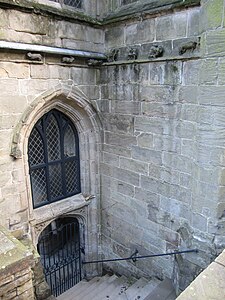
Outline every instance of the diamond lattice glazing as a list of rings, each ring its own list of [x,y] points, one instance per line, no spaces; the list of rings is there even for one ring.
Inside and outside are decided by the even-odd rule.
[[[28,152],[30,165],[37,165],[43,163],[44,163],[44,151],[43,142],[40,135],[38,131],[34,128],[30,136],[29,143],[29,150]]]
[[[63,0],[63,3],[66,5],[71,6],[75,8],[81,8],[82,4],[82,1],[80,0]]]
[[[78,168],[77,163],[76,161],[70,161],[65,164],[66,176],[66,185],[67,193],[71,193],[76,192],[78,186],[79,186],[78,182],[79,182],[78,172]]]
[[[46,176],[45,169],[41,168],[39,169],[33,170],[31,173],[32,188],[33,196],[33,200],[35,204],[36,205],[37,205],[43,202],[47,201],[46,181]]]
[[[58,125],[56,120],[54,116],[52,114],[49,119],[49,120],[46,132],[47,141],[48,155],[48,160],[51,161],[57,160],[60,159],[60,137]]]
[[[68,125],[65,132],[64,137],[64,153],[65,157],[68,157],[75,156],[75,138],[74,133],[70,125]]]
[[[61,168],[61,165],[59,164],[54,164],[56,165],[49,166],[49,173],[50,185],[50,189],[51,199],[53,200],[63,195],[62,188]]]

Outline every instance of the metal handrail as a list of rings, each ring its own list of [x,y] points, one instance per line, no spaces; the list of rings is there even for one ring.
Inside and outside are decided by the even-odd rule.
[[[100,260],[86,261],[81,262],[84,264],[98,263],[109,262],[122,261],[127,260],[131,260],[136,263],[137,259],[143,259],[147,258],[156,257],[167,256],[180,254],[187,253],[197,253],[200,251],[197,249],[189,249],[191,250],[186,250],[178,251],[167,253],[154,254],[150,255],[145,255],[137,256],[138,252],[138,250],[135,250],[135,251],[130,257],[120,258],[104,259]]]

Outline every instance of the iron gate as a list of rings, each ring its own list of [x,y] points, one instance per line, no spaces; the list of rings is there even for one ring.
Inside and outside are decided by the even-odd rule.
[[[73,222],[68,223],[64,224],[60,219],[53,222],[44,230],[39,239],[38,245],[38,249],[44,269],[45,278],[49,285],[54,296],[58,296],[78,283],[81,279],[81,258],[80,247],[79,224],[77,220]]]

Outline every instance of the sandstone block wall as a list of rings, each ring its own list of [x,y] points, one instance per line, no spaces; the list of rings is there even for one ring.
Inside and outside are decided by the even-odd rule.
[[[224,90],[222,81],[224,46],[222,41],[224,21],[222,13],[224,9],[222,1],[201,1],[201,5],[161,15],[112,23],[108,25],[105,31],[105,39],[108,52],[114,49],[118,50],[118,59],[102,69],[101,95],[106,102],[103,121],[105,129],[102,162],[102,236],[103,252],[106,256],[130,256],[136,248],[141,255],[173,251],[177,249],[199,248],[199,254],[144,260],[131,265],[126,263],[117,265],[117,270],[128,271],[153,275],[173,277],[181,290],[223,249],[224,215],[223,187],[224,155]],[[164,54],[161,58],[149,59],[148,52],[153,44],[163,46]],[[179,53],[182,46],[192,41],[200,44],[194,49],[189,49],[183,54]],[[128,56],[130,48],[138,49],[138,59],[129,63]],[[110,268],[116,268],[113,263]]]
[[[0,299],[4,300],[19,299],[23,300],[31,299],[29,300],[35,299],[32,278],[33,280],[33,274],[31,269],[34,265],[32,253],[27,250],[21,243],[12,236],[1,226],[0,233],[0,292]]]
[[[194,6],[181,5],[175,9],[159,10],[129,18],[106,19],[102,22],[79,15],[65,16],[28,9],[21,11],[13,7],[1,8],[0,29],[0,40],[103,52],[118,51],[116,60],[104,64],[100,67],[88,67],[86,63],[77,59],[71,64],[62,63],[60,56],[44,54],[41,62],[32,62],[28,60],[25,52],[0,50],[0,174],[0,223],[11,229],[29,233],[32,210],[25,139],[22,157],[15,159],[9,156],[16,127],[25,111],[34,107],[34,100],[43,95],[47,98],[51,91],[56,97],[59,87],[66,92],[62,101],[81,112],[93,107],[93,112],[89,112],[90,120],[94,123],[96,114],[101,124],[101,136],[96,144],[82,131],[82,153],[93,154],[88,162],[84,159],[81,164],[85,178],[82,183],[87,191],[98,196],[93,202],[89,222],[96,221],[89,238],[99,233],[103,243],[95,245],[105,257],[121,257],[131,255],[136,248],[142,255],[188,248],[199,248],[199,255],[192,254],[127,263],[106,265],[121,273],[161,277],[165,276],[172,277],[181,291],[224,247],[224,184],[224,123],[224,31],[223,0],[202,0],[200,6],[198,1],[190,1]],[[88,98],[91,105],[85,110],[68,98],[68,89],[72,94],[73,88],[80,92],[79,97]],[[108,2],[99,2],[95,9],[98,15],[108,12]],[[94,159],[97,146],[102,149],[100,168]],[[155,58],[151,51],[156,47],[162,47],[163,55]],[[94,188],[90,183],[93,174],[97,175]],[[109,5],[120,5],[115,1]],[[85,144],[90,146],[88,151]]]

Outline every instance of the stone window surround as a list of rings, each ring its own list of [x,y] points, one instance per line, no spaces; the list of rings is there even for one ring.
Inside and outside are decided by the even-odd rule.
[[[100,122],[94,109],[85,95],[78,88],[69,86],[59,86],[54,89],[52,89],[37,97],[30,105],[23,115],[20,121],[14,131],[11,151],[11,155],[16,159],[21,159],[24,166],[27,191],[27,201],[29,209],[29,215],[28,219],[31,237],[35,247],[37,244],[38,238],[43,229],[55,219],[68,216],[77,218],[84,229],[86,260],[97,259],[98,255],[98,236],[99,218],[98,214],[99,204],[99,186],[95,183],[100,181],[98,179],[100,136]],[[33,209],[30,181],[27,151],[28,143],[28,138],[33,127],[38,120],[47,112],[54,108],[66,114],[75,125],[78,131],[80,147],[81,185],[81,193],[39,208]],[[93,266],[85,268],[85,274],[97,274],[96,268]]]
[[[36,208],[40,206],[47,205],[51,202],[58,201],[80,193],[80,170],[79,147],[79,141],[76,129],[67,117],[67,128],[63,129],[62,116],[65,120],[65,115],[58,111],[54,110],[49,112],[55,123],[50,123],[50,118],[47,123],[45,118],[39,121],[43,122],[47,129],[41,128],[36,124],[34,126],[35,131],[32,131],[29,137],[28,148],[28,155],[30,163],[30,173],[31,183],[35,176],[32,172],[38,170],[44,171],[45,177],[45,186],[41,185],[41,192],[37,194],[45,195],[44,201],[38,201],[35,195],[35,190],[39,184],[35,186],[33,181],[32,193],[33,191],[33,206]],[[58,175],[61,182],[65,181],[65,190],[60,189],[60,194],[52,195],[55,188],[57,189],[60,185],[59,181],[56,182],[56,186],[52,186],[47,180],[47,176],[49,176],[49,181],[51,175],[50,166],[53,161],[54,165],[57,160],[57,166],[60,166]],[[69,182],[66,173],[70,170],[67,164],[69,162],[75,164],[75,172],[73,169],[73,187],[76,188],[71,191],[71,185],[68,189],[67,184],[72,184],[72,181]],[[68,141],[70,149],[74,149],[67,156],[65,153],[65,149],[66,141],[65,143],[66,131],[69,128],[71,128],[73,140]],[[58,139],[56,139],[55,132],[52,126],[56,126],[56,132]],[[38,129],[39,128],[43,135],[42,139]],[[48,134],[48,130],[50,130],[50,137]],[[37,148],[37,137],[39,143]],[[35,180],[39,179],[39,174]],[[51,137],[52,130],[54,131]],[[45,146],[46,144],[46,154],[45,151]],[[64,166],[64,173],[62,170]],[[77,180],[75,182],[75,175]],[[52,143],[54,146],[52,149]],[[62,150],[62,144],[64,150]],[[41,156],[41,162],[39,159]],[[47,171],[48,167],[50,171]]]

